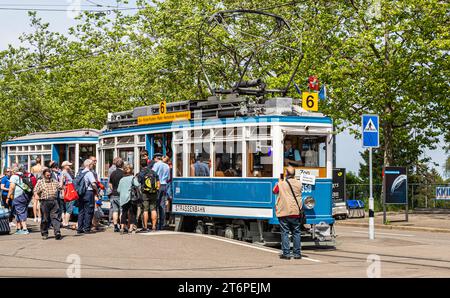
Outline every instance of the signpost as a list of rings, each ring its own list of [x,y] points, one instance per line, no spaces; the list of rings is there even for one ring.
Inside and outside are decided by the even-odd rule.
[[[374,207],[373,188],[372,165],[372,148],[379,148],[379,119],[378,115],[362,115],[362,142],[363,148],[369,148],[369,183],[370,187],[369,196],[369,239],[375,239],[374,222]]]

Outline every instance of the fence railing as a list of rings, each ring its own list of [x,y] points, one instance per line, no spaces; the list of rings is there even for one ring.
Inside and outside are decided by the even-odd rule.
[[[419,208],[450,208],[450,200],[436,200],[436,187],[441,186],[450,186],[449,184],[422,184],[408,183],[408,205],[410,209]],[[369,196],[369,184],[346,184],[346,189],[347,199],[360,199],[367,203]],[[382,211],[382,184],[373,184],[373,193],[376,211]],[[388,207],[391,209],[397,209],[401,207],[401,205],[393,205]]]

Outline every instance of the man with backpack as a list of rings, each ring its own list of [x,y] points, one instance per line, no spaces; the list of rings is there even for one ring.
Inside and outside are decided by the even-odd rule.
[[[98,190],[97,184],[96,180],[92,171],[94,166],[94,162],[90,159],[86,159],[83,164],[84,168],[77,176],[75,180],[75,188],[78,194],[78,205],[79,209],[77,235],[92,233],[91,231],[91,227],[94,211],[95,206],[94,201],[94,195]]]
[[[158,191],[157,202],[157,207],[159,211],[158,221],[158,225],[157,230],[163,230],[165,225],[165,213],[167,198],[167,186],[170,174],[170,169],[168,165],[162,161],[162,154],[157,153],[155,156],[157,161],[151,170],[155,171],[159,178],[160,186]]]
[[[141,186],[142,193],[143,197],[143,227],[142,232],[156,231],[157,217],[157,198],[159,186],[159,180],[158,176],[154,170],[148,165],[147,159],[141,159],[140,164],[140,171],[138,174],[138,180]],[[151,231],[148,227],[149,211],[151,212],[151,217],[152,227]]]
[[[7,201],[7,205],[12,200],[12,207],[15,213],[17,225],[16,235],[25,235],[29,234],[26,223],[27,219],[28,211],[28,204],[30,199],[32,195],[32,188],[33,186],[30,179],[24,176],[25,170],[22,166],[17,167],[17,166],[12,169],[13,174],[10,179],[10,184]]]

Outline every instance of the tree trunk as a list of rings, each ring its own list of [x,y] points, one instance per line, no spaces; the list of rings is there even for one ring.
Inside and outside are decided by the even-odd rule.
[[[384,142],[384,158],[383,162],[385,167],[387,166],[391,166],[393,162],[392,133],[393,128],[392,127],[392,123],[389,121],[385,123],[383,132]],[[387,108],[385,112],[389,113],[389,108]]]

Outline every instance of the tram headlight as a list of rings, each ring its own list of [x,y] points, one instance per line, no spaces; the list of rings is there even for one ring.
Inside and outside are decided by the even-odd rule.
[[[313,209],[315,205],[315,199],[311,196],[309,196],[305,198],[304,205],[307,209]]]

